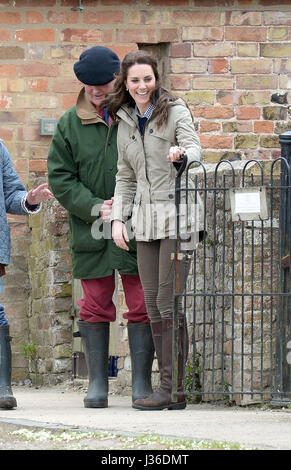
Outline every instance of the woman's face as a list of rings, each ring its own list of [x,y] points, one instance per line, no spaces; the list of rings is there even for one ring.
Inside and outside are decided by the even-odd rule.
[[[128,88],[128,92],[134,100],[141,114],[145,112],[152,102],[151,99],[152,94],[155,89],[156,85],[156,81],[153,69],[152,69],[151,65],[145,64],[135,64],[128,68],[127,78],[124,85]]]

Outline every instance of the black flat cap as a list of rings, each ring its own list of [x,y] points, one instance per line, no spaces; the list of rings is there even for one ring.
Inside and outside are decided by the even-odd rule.
[[[95,46],[84,51],[80,56],[79,61],[74,64],[74,71],[76,76],[83,84],[90,85],[103,85],[108,83],[113,80],[120,69],[120,61],[117,55],[111,50],[103,46]]]

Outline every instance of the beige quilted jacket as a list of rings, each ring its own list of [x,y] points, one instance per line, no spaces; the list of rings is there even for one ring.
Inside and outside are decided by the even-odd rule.
[[[177,145],[187,148],[188,162],[195,160],[200,160],[201,149],[198,137],[195,131],[190,112],[183,100],[179,99],[171,104],[168,117],[167,124],[158,129],[156,124],[157,118],[153,115],[146,123],[144,135],[140,133],[135,109],[126,105],[120,108],[118,115],[120,119],[117,138],[118,150],[118,171],[116,177],[116,183],[113,208],[111,219],[117,219],[126,222],[131,215],[132,229],[137,241],[147,241],[176,236],[175,180],[177,173],[177,168],[167,158],[170,147]],[[203,230],[203,211],[202,202],[197,190],[189,192],[189,197],[185,205],[185,193],[181,200],[181,214],[185,213],[185,217],[181,216],[180,221],[180,230],[188,232]],[[193,183],[189,180],[186,186],[194,188]],[[185,186],[185,178],[181,187]]]

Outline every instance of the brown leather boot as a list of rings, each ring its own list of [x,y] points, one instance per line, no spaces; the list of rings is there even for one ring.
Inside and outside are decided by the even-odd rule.
[[[151,327],[153,340],[157,359],[160,376],[161,376],[162,370],[162,321],[157,322],[151,323]],[[161,377],[160,380],[162,380]]]
[[[173,323],[173,319],[166,319],[162,321],[162,358],[161,379],[161,386],[151,395],[145,399],[136,400],[133,404],[133,408],[141,410],[162,410],[166,408],[170,410],[175,409],[183,409],[187,406],[184,395],[178,396],[177,401],[172,401],[172,345]],[[178,370],[178,391],[182,389],[183,365],[183,352],[184,334],[183,327],[179,327],[179,347]]]

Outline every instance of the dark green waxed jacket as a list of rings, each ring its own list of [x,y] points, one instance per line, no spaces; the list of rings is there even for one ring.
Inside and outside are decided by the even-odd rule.
[[[108,200],[114,195],[115,177],[117,170],[117,147],[116,143],[117,129],[116,125],[107,126],[105,122],[101,119],[94,105],[90,102],[82,88],[79,96],[76,105],[69,109],[60,119],[50,147],[48,158],[48,176],[50,185],[55,197],[69,213],[70,235],[70,242],[73,277],[79,279],[99,278],[111,275],[115,268],[122,274],[138,274],[136,259],[136,247],[135,240],[131,240],[129,246],[131,251],[127,252],[115,246],[110,236],[110,224],[102,224],[99,214],[99,210],[104,200]]]

